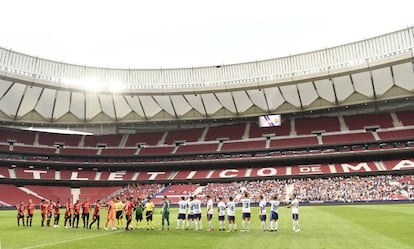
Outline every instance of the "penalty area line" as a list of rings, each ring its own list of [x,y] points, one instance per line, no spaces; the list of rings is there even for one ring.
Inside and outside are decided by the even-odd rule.
[[[73,239],[61,241],[54,242],[45,244],[32,246],[23,248],[21,249],[30,249],[39,248],[47,246],[62,244],[75,241],[92,238],[109,235],[121,232],[122,231],[113,231],[105,233],[95,235],[87,236]]]

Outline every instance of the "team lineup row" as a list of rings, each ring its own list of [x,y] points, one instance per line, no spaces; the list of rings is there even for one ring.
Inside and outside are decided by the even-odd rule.
[[[54,201],[42,200],[40,204],[41,222],[41,227],[46,226],[50,228],[53,216],[53,227],[59,228],[60,212],[61,207],[65,208],[64,219],[64,228],[79,228],[79,221],[82,217],[83,228],[87,228],[91,229],[95,222],[98,230],[100,227],[100,220],[101,208],[107,206],[107,214],[104,229],[109,230],[108,225],[111,221],[111,229],[116,230],[124,227],[126,231],[133,229],[131,225],[134,213],[136,222],[135,229],[142,229],[146,220],[146,230],[154,230],[153,216],[155,210],[155,206],[150,197],[144,199],[128,197],[123,201],[116,196],[105,205],[99,200],[94,204],[91,223],[89,223],[92,205],[88,198],[85,198],[82,204],[78,199],[74,204],[70,198],[65,205],[61,205],[60,200]],[[219,231],[226,231],[225,221],[227,215],[228,232],[237,231],[236,218],[236,207],[240,202],[242,211],[242,232],[250,230],[251,206],[252,202],[247,191],[238,203],[231,196],[226,201],[221,197],[219,197],[216,207],[219,225]],[[177,218],[176,229],[190,230],[189,229],[198,231],[203,229],[202,222],[202,203],[195,195],[188,198],[182,197],[178,204],[178,214]],[[276,194],[268,201],[262,196],[260,196],[259,207],[259,216],[262,231],[278,231],[278,210],[280,203]],[[17,207],[17,225],[20,226],[20,220],[23,226],[32,226],[33,217],[35,205],[30,199],[26,205],[23,201]],[[293,231],[300,232],[299,219],[299,201],[294,193],[293,198],[286,207],[292,209],[292,213]],[[170,202],[166,196],[164,196],[160,213],[162,214],[162,221],[160,230],[170,229]],[[214,231],[213,223],[214,203],[211,197],[207,195],[206,210],[206,216],[208,224],[208,231]],[[270,208],[270,223],[268,228],[267,221],[267,207],[269,202]],[[126,221],[126,225],[124,225],[124,214]]]

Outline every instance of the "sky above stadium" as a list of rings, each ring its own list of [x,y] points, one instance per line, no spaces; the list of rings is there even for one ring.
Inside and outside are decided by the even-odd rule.
[[[53,60],[84,65],[123,68],[160,68],[209,66],[252,61],[280,57],[343,44],[401,29],[414,25],[414,1],[406,0],[382,1],[366,1],[356,0],[340,1],[306,0],[286,1],[264,0],[211,0],[205,1],[183,0],[160,0],[150,1],[128,0],[111,1],[73,0],[68,1],[44,0],[12,0],[2,2],[0,40],[1,47]]]

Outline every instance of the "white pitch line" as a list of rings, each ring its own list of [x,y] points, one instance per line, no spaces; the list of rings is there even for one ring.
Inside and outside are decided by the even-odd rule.
[[[54,245],[61,244],[69,242],[75,241],[92,238],[97,237],[114,234],[122,231],[112,231],[110,232],[104,233],[96,235],[89,236],[78,238],[67,240],[50,243],[39,245],[29,247],[21,248],[24,249],[28,249],[39,248],[41,247]]]

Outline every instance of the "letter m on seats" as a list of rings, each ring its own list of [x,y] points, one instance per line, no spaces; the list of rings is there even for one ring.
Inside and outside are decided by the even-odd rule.
[[[343,163],[345,164],[341,164],[344,173],[345,172],[347,173],[352,172],[358,172],[365,171],[367,172],[372,171],[372,170],[367,163],[363,162],[365,163],[360,163],[355,166],[352,166],[354,165]]]

